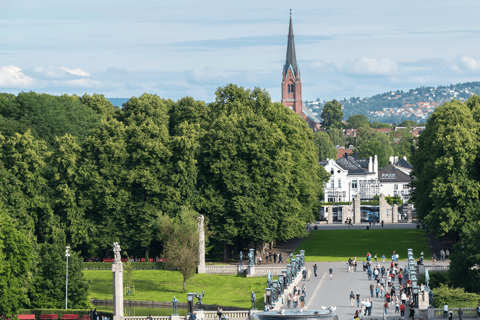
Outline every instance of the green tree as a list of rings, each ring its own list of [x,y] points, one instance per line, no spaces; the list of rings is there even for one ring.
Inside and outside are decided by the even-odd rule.
[[[40,244],[38,263],[36,267],[32,285],[29,291],[30,303],[29,308],[43,308],[60,309],[64,308],[65,304],[66,268],[66,261],[65,252],[67,244],[65,234],[61,229],[55,229],[45,243]],[[68,307],[74,309],[83,309],[89,307],[88,297],[88,284],[83,275],[82,266],[82,261],[77,252],[70,250],[68,270]]]
[[[159,229],[159,234],[164,242],[164,250],[163,255],[168,261],[169,267],[181,272],[183,277],[183,292],[186,292],[186,281],[195,274],[198,261],[198,237],[199,233],[197,225],[197,221],[198,213],[187,207],[182,207],[176,218],[172,218],[164,214],[159,214],[154,223]]]
[[[338,102],[337,100],[333,100],[326,103],[323,108],[322,112],[321,117],[323,120],[322,125],[323,127],[328,129],[332,127],[335,128],[341,128],[342,126],[342,120],[344,115],[342,110],[342,106]]]
[[[412,175],[416,178],[412,183],[414,191],[412,195],[419,217],[424,220],[431,230],[439,236],[449,233],[457,240],[462,227],[480,219],[478,210],[480,189],[478,160],[479,146],[478,132],[479,124],[475,120],[469,107],[457,101],[451,101],[436,109],[427,122],[426,128],[418,140],[418,148],[412,158],[412,164],[414,168]]]
[[[201,153],[199,157],[199,188],[202,192],[202,202],[198,210],[208,218],[214,238],[227,244],[233,244],[245,238],[249,241],[268,242],[277,239],[288,239],[303,232],[305,222],[313,219],[321,192],[322,175],[313,141],[313,134],[300,117],[280,104],[272,104],[267,93],[259,89],[251,91],[232,85],[216,90],[217,100],[210,105],[211,113],[206,132],[201,141]]]
[[[337,150],[331,141],[329,136],[326,132],[319,131],[314,134],[314,143],[317,148],[317,150],[318,156],[320,160],[332,159],[336,159],[337,154]]]
[[[389,136],[383,133],[369,129],[364,129],[358,131],[357,146],[355,150],[358,154],[360,158],[367,158],[377,156],[379,168],[383,168],[388,164],[389,158],[393,154],[393,150]]]
[[[40,138],[46,141],[48,146],[53,144],[55,137],[63,136],[65,133],[69,133],[76,137],[80,143],[85,139],[91,129],[98,124],[99,118],[92,109],[85,106],[74,96],[63,95],[61,96],[55,96],[47,94],[38,94],[34,92],[20,92],[16,98],[11,97],[3,100],[8,106],[4,108],[0,107],[0,111],[5,110],[10,110],[1,115],[7,118],[18,121],[32,128]],[[0,104],[3,103],[0,98]]]
[[[398,125],[400,127],[402,127],[411,128],[415,126],[417,126],[417,122],[413,120],[405,120]]]
[[[333,145],[336,147],[337,146],[345,146],[345,139],[344,134],[342,129],[336,128],[330,128],[327,132]]]
[[[409,129],[402,129],[390,133],[390,136],[392,139],[393,155],[401,157],[406,156],[409,160],[411,156],[411,147],[414,146],[414,138],[412,134]]]
[[[357,129],[363,127],[370,127],[370,123],[365,115],[361,114],[356,114],[358,115],[353,115],[348,118],[347,123],[347,127],[349,128],[353,128]]]
[[[111,102],[105,98],[103,94],[94,94],[91,96],[85,93],[81,98],[79,98],[80,102],[84,105],[88,107],[103,117],[111,117],[115,116],[115,112],[119,110],[119,108],[113,106]]]
[[[28,303],[27,289],[31,281],[31,265],[34,260],[32,235],[30,232],[26,232],[18,222],[9,216],[3,208],[3,205],[0,201],[0,259],[3,263],[0,263],[0,317],[9,319],[12,315],[16,315],[23,306]]]

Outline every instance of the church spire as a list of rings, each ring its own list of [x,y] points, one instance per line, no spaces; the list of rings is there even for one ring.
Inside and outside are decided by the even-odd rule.
[[[295,49],[294,39],[293,28],[291,12],[291,8],[290,10],[290,21],[289,26],[288,41],[286,58],[286,62],[284,66],[284,75],[285,77],[288,72],[288,70],[291,66],[294,73],[294,76],[297,77],[298,75],[296,56]]]

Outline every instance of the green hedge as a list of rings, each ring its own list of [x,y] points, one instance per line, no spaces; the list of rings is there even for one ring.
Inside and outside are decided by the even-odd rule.
[[[82,315],[89,315],[91,310],[87,309],[67,309],[69,310],[63,309],[23,309],[21,310],[20,310],[19,314],[35,314],[35,316],[36,320],[40,320],[40,315],[43,314],[56,314],[58,315],[58,319],[62,318],[64,314],[78,314],[79,316],[79,320],[81,320]],[[113,319],[113,312],[111,311],[97,310],[98,313],[103,312],[103,315],[109,317],[107,318]]]
[[[162,270],[166,269],[165,268],[166,262],[133,262],[131,263],[133,270],[157,269]],[[95,269],[100,270],[104,270],[111,269],[113,263],[111,262],[83,262],[83,267],[84,269],[95,270]]]

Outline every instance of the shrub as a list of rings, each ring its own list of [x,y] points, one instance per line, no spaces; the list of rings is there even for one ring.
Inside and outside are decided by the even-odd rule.
[[[452,308],[473,308],[477,307],[478,302],[480,299],[480,295],[473,293],[468,293],[462,288],[453,289],[444,284],[440,284],[438,288],[432,290],[434,295],[434,307],[439,308],[443,307],[444,303],[447,303],[448,306]]]
[[[316,224],[314,227],[314,230],[318,230],[318,226]]]

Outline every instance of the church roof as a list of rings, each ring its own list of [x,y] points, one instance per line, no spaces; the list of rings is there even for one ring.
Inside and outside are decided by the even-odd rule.
[[[286,62],[284,66],[284,76],[286,76],[288,72],[288,69],[291,67],[295,77],[296,79],[298,75],[298,70],[296,57],[294,40],[293,29],[291,13],[290,14],[290,20],[288,37],[288,41],[286,58]]]

